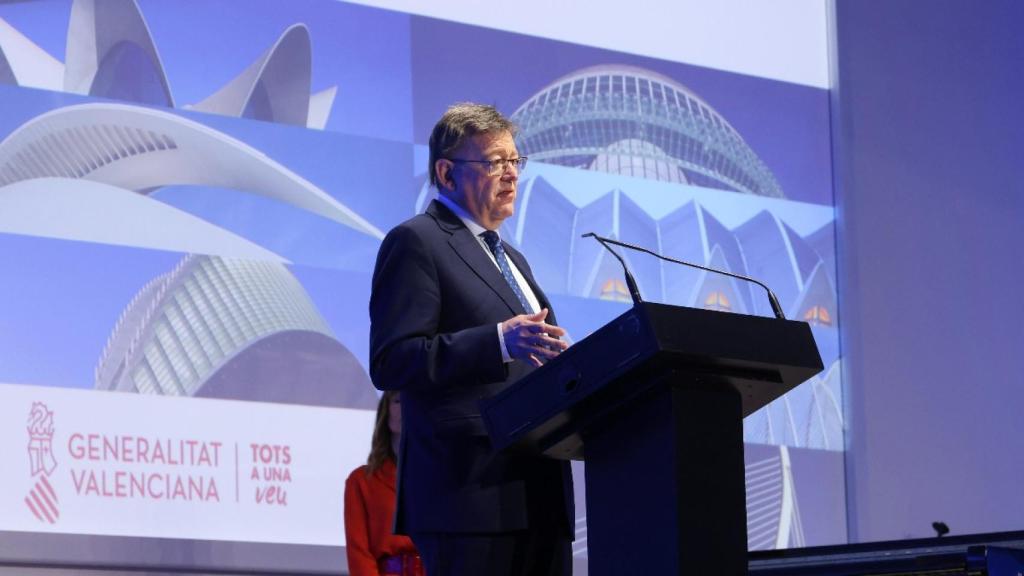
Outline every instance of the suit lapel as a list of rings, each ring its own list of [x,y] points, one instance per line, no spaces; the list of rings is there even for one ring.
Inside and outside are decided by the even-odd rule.
[[[449,244],[452,249],[483,282],[505,303],[513,314],[521,314],[525,313],[520,302],[494,263],[487,255],[479,242],[457,216],[437,201],[433,201],[428,207],[427,213],[433,216],[441,227],[450,233]]]

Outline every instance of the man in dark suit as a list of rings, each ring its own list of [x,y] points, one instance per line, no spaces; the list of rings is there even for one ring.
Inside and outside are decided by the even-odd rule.
[[[466,103],[450,107],[435,126],[430,139],[430,180],[440,193],[425,212],[395,227],[384,240],[378,253],[371,294],[371,379],[380,390],[401,390],[403,420],[397,493],[396,532],[412,536],[430,575],[568,575],[571,571],[571,544],[574,526],[572,483],[567,463],[519,454],[492,453],[477,404],[564,350],[564,330],[556,326],[549,302],[534,280],[525,259],[496,235],[499,225],[514,212],[518,178],[527,158],[518,155],[513,136],[516,127],[493,107]]]

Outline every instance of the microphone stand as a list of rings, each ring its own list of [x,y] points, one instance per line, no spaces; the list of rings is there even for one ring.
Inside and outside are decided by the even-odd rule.
[[[786,319],[781,306],[776,296],[770,288],[762,282],[753,278],[665,256],[640,246],[600,236],[592,232],[588,232],[581,237],[592,237],[617,257],[625,270],[627,283],[632,294],[636,291],[633,299],[635,304],[640,303],[639,292],[633,279],[622,258],[608,247],[606,243],[611,244],[645,253],[665,261],[670,262],[728,276],[756,284],[766,291],[770,305],[776,318],[782,320]]]

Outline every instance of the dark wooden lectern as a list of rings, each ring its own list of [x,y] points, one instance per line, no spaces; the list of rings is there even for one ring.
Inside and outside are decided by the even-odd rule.
[[[824,369],[807,323],[643,302],[623,314],[542,367],[482,404],[483,416],[495,450],[528,450],[558,459],[585,459],[589,570],[591,575],[645,575],[735,576],[747,574],[747,544],[742,419]]]

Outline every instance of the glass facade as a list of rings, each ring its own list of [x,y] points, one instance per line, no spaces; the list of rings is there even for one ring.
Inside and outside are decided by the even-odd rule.
[[[694,184],[700,186],[771,197],[784,197],[783,191],[770,171],[732,126],[692,91],[671,79],[641,68],[626,66],[596,66],[577,71],[554,82],[527,100],[512,116],[520,128],[518,145],[521,152],[543,162],[664,181]]]

